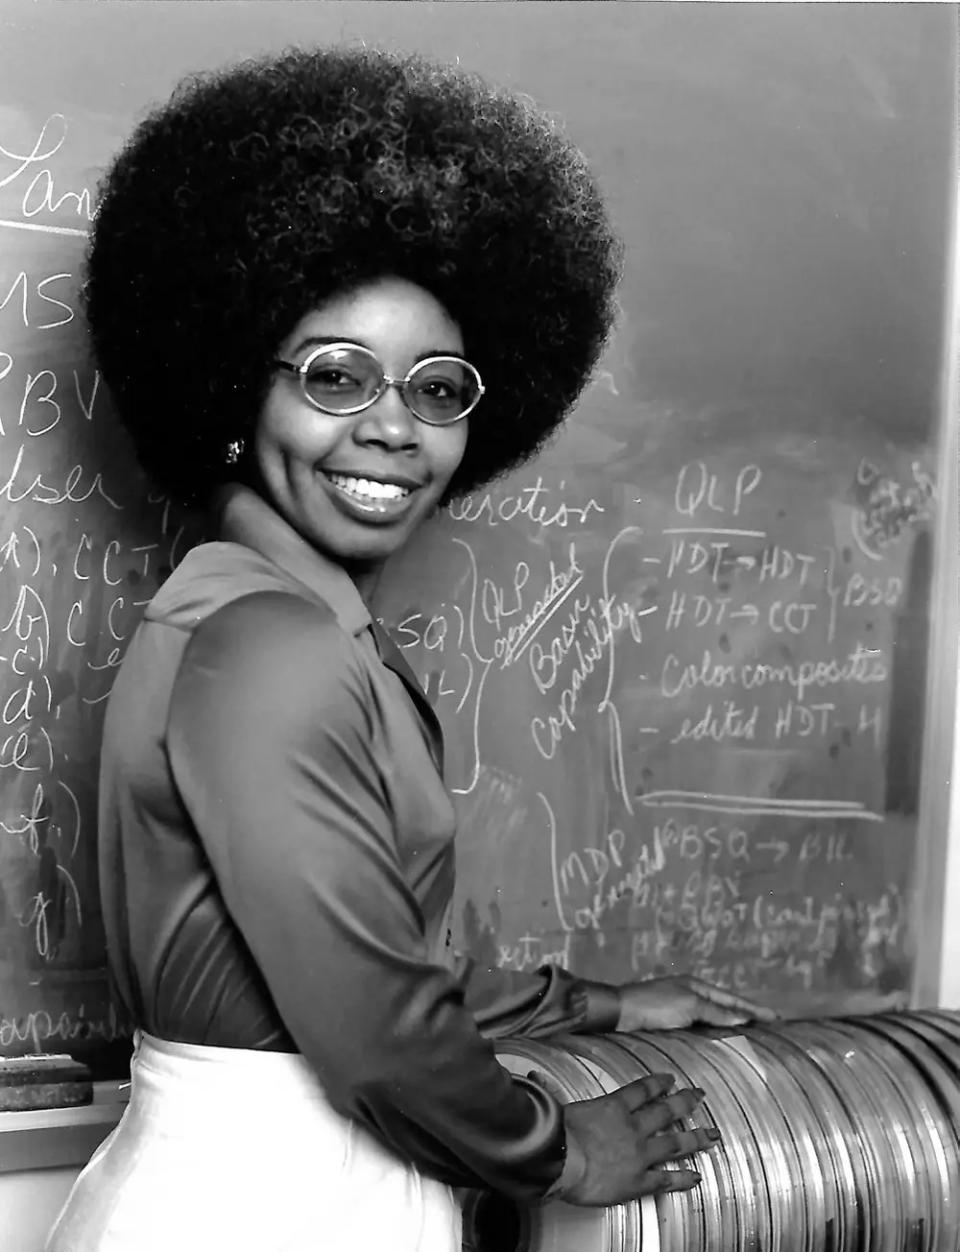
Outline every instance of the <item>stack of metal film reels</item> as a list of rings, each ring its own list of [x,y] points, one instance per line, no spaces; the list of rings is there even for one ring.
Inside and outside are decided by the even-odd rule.
[[[703,1182],[695,1189],[606,1209],[575,1208],[556,1201],[526,1210],[500,1197],[473,1194],[464,1205],[464,1252],[957,1252],[960,1247],[960,1013],[920,1011],[868,1017],[806,1020],[743,1027],[735,1033],[687,1031],[533,1040],[508,1040],[496,1045],[501,1064],[517,1074],[533,1074],[563,1101],[590,1099],[652,1072],[673,1072],[678,1084],[703,1087],[707,1098],[686,1125],[719,1127],[722,1145],[694,1158]]]

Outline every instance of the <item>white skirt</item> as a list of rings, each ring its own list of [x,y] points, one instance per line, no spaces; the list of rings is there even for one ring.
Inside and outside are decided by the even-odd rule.
[[[46,1252],[375,1252],[461,1252],[461,1213],[451,1188],[423,1176],[387,1150],[361,1126],[334,1111],[301,1055],[177,1044],[141,1034],[131,1066],[131,1099],[119,1124],[81,1173],[47,1241]]]

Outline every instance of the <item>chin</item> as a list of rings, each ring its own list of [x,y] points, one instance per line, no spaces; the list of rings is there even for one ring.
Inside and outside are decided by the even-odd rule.
[[[385,536],[380,542],[352,543],[334,546],[321,545],[320,550],[326,553],[330,558],[347,567],[376,566],[384,562],[404,547],[410,537],[410,532],[406,532],[401,536],[391,536],[388,541]]]

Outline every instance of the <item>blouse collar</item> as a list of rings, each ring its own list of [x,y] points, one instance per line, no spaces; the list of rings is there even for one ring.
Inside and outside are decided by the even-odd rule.
[[[302,583],[333,610],[341,626],[355,636],[371,625],[371,615],[353,581],[342,567],[317,551],[274,509],[248,486],[231,482],[221,489],[216,502],[219,539],[240,544],[256,551]]]
[[[443,775],[443,740],[440,724],[416,676],[389,635],[371,615],[352,580],[341,566],[322,555],[253,490],[241,484],[231,483],[222,488],[216,500],[219,538],[251,548],[296,579],[333,610],[342,628],[357,636],[369,627],[382,662],[397,674],[408,691],[422,717],[437,770]]]

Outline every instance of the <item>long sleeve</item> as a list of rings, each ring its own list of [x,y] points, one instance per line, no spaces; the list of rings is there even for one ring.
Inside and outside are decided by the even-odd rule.
[[[288,594],[263,593],[244,597],[217,611],[197,628],[184,654],[172,694],[166,740],[169,763],[179,796],[208,857],[227,908],[248,946],[290,1035],[319,1077],[334,1108],[360,1121],[423,1171],[458,1185],[482,1185],[528,1199],[541,1196],[558,1177],[564,1160],[562,1111],[537,1085],[509,1077],[465,1008],[462,989],[446,969],[429,963],[422,912],[403,872],[385,782],[392,763],[375,755],[375,701],[353,640],[321,608]]]
[[[614,1030],[619,1019],[620,1001],[617,988],[609,984],[579,978],[555,965],[544,966],[534,973],[526,974],[473,965],[466,983],[465,998],[480,1031],[486,1038],[500,1038],[508,1036],[544,1037],[560,1033],[602,1033]]]

